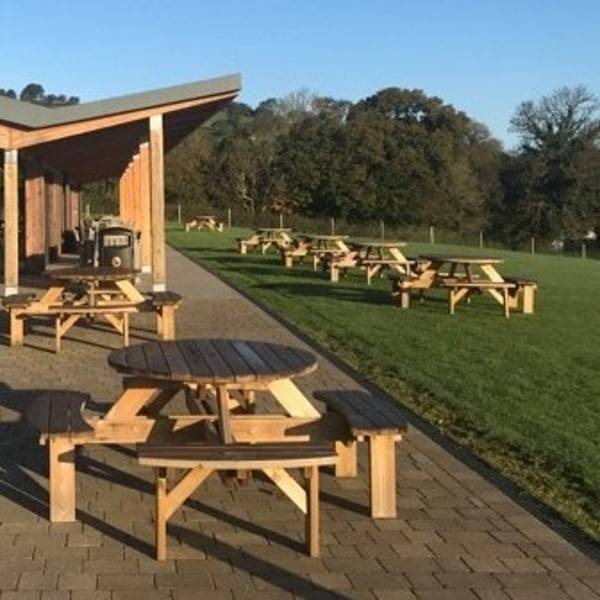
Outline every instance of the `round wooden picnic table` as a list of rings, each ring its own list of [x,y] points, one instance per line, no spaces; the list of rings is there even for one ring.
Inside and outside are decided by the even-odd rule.
[[[121,373],[143,376],[148,378],[203,385],[223,385],[236,383],[251,384],[264,384],[283,379],[290,379],[313,372],[318,366],[316,358],[313,354],[297,348],[265,342],[235,339],[212,339],[200,338],[153,342],[129,347],[111,352],[108,358],[109,365]]]
[[[116,281],[135,278],[139,273],[137,269],[109,267],[72,267],[68,268],[62,268],[49,271],[50,278],[56,281],[82,282],[107,281]]]

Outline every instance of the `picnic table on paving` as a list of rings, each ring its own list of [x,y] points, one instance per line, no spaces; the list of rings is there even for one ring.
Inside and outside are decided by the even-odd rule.
[[[41,433],[40,441],[49,444],[50,514],[51,521],[71,521],[75,519],[75,446],[89,444],[149,444],[141,453],[147,461],[163,459],[151,449],[161,447],[164,460],[173,460],[182,468],[198,464],[197,456],[201,455],[216,469],[226,464],[231,469],[260,469],[304,513],[307,509],[307,497],[302,487],[285,469],[296,460],[314,466],[314,460],[328,456],[323,444],[335,444],[336,459],[327,458],[329,464],[338,463],[335,475],[356,475],[356,440],[369,439],[371,451],[371,510],[374,517],[390,517],[396,514],[394,444],[405,424],[395,405],[372,407],[379,401],[364,393],[353,393],[344,401],[344,393],[319,398],[329,408],[323,415],[293,381],[314,371],[318,365],[314,355],[302,349],[267,342],[232,339],[187,339],[175,341],[151,342],[110,352],[108,364],[124,377],[124,391],[103,417],[86,413],[87,394],[51,392],[29,406],[28,419]],[[184,391],[188,413],[163,415],[159,413],[178,393]],[[256,392],[267,392],[282,412],[260,412]],[[205,478],[206,472],[187,493],[191,493]],[[239,462],[231,463],[231,457],[239,457]]]
[[[196,215],[192,220],[185,223],[185,231],[189,231],[193,229],[199,229],[197,230],[205,229],[211,231],[215,231],[222,232],[224,228],[224,224],[214,215]]]
[[[145,295],[136,288],[135,281],[139,270],[121,267],[105,267],[79,266],[57,269],[49,271],[50,284],[38,299],[30,295],[17,295],[3,299],[3,304],[10,314],[10,327],[11,345],[21,345],[23,342],[25,319],[31,316],[53,316],[55,320],[55,347],[58,352],[61,348],[61,340],[79,320],[100,318],[106,321],[121,335],[125,346],[129,345],[129,319],[131,314],[144,311],[157,313],[157,332],[167,339],[173,338],[175,334],[174,314],[181,300],[180,296],[173,292],[161,292]]]
[[[263,255],[268,249],[272,246],[280,250],[287,248],[293,243],[292,232],[292,228],[279,228],[261,228],[257,229],[246,239],[239,238],[238,241],[240,254],[246,254],[248,250],[253,250],[259,247]]]
[[[463,300],[467,299],[474,293],[484,293],[490,296],[502,306],[505,316],[508,317],[510,309],[518,307],[520,297],[523,296],[523,312],[532,313],[534,306],[534,295],[537,285],[534,281],[512,277],[503,277],[496,268],[505,261],[500,257],[436,254],[419,256],[418,267],[412,275],[396,278],[396,290],[401,297],[401,307],[408,308],[410,304],[410,291],[417,289],[423,297],[424,291],[433,287],[442,287],[448,289],[449,312],[453,315],[456,306]]]
[[[381,240],[358,240],[351,243],[352,248],[358,251],[357,265],[365,268],[367,276],[367,282],[370,286],[373,277],[380,274],[385,270],[389,270],[396,271],[404,275],[409,275],[415,262],[404,255],[403,248],[406,247],[406,243],[401,241]]]

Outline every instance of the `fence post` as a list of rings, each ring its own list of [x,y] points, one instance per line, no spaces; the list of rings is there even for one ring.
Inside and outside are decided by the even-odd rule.
[[[381,220],[380,223],[381,241],[385,240],[385,224],[383,220]]]
[[[531,239],[531,254],[535,254],[535,239],[533,236]]]
[[[429,230],[429,243],[433,245],[434,243],[435,245],[435,233],[434,226],[432,225],[430,225]]]
[[[181,207],[181,204],[178,204],[177,207],[177,220],[180,225],[182,221]]]
[[[279,226],[282,230],[283,226],[283,213],[279,213]]]
[[[90,205],[88,202],[85,207],[85,215],[87,219],[89,219],[91,214],[90,209]]]
[[[331,235],[335,235],[335,217],[331,217],[330,221],[331,223]]]
[[[480,231],[479,238],[480,244],[480,248],[483,248],[484,246],[484,242],[483,231]]]
[[[585,242],[583,242],[581,246],[581,258],[585,259],[587,256],[587,250]]]
[[[230,206],[227,210],[227,224],[228,228],[231,228],[232,224],[232,212]]]

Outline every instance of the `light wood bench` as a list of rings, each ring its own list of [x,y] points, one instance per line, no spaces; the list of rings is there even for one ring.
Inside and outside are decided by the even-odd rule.
[[[259,234],[254,234],[247,238],[236,238],[238,245],[238,250],[240,254],[244,255],[248,253],[248,251],[253,251],[257,249],[261,244],[261,240]]]
[[[367,279],[368,285],[371,285],[372,278],[376,275],[382,273],[387,270],[402,268],[409,274],[411,267],[415,264],[415,260],[400,261],[393,259],[362,259],[359,264],[366,269]]]
[[[414,289],[412,284],[419,279],[417,276],[405,275],[397,272],[387,271],[387,277],[392,280],[392,298],[400,298],[400,307],[404,309],[410,308],[411,296],[411,291]]]
[[[167,520],[214,471],[303,468],[307,480],[306,499],[306,537],[308,555],[318,557],[320,552],[319,535],[319,466],[336,464],[337,456],[329,444],[283,443],[274,444],[260,443],[261,444],[173,445],[138,445],[139,464],[156,467],[156,560],[165,560],[167,556]],[[185,473],[172,488],[168,490],[167,473],[168,468],[184,469]]]
[[[179,308],[182,301],[182,296],[176,292],[170,291],[152,292],[147,295],[147,300],[143,307],[143,310],[154,312],[156,316],[156,333],[164,340],[174,340],[176,336],[176,330],[175,313]]]
[[[308,255],[310,250],[310,244],[302,240],[298,240],[286,248],[280,248],[282,259],[285,267],[289,268],[293,267],[295,259],[296,260],[300,261]]]
[[[25,329],[25,322],[27,311],[35,299],[35,294],[15,294],[2,298],[2,304],[9,314],[10,346],[19,346],[23,345]]]
[[[327,263],[330,273],[330,280],[333,282],[339,282],[340,272],[346,274],[349,269],[355,267],[359,264],[360,254],[358,251],[349,251],[351,252],[337,254],[327,257]]]
[[[64,500],[59,503],[50,501],[50,521],[73,521],[75,517],[75,443],[72,439],[85,433],[93,434],[93,429],[84,418],[84,407],[91,397],[87,394],[68,391],[50,391],[42,394],[30,402],[24,414],[26,421],[40,433],[40,443],[48,445],[49,479],[49,498],[59,497]]]
[[[504,276],[505,282],[514,283],[517,287],[511,295],[512,304],[511,308],[518,308],[521,303],[523,314],[533,314],[535,307],[535,297],[538,286],[536,281],[531,279],[519,276]]]
[[[474,292],[482,293],[491,290],[501,294],[502,300],[501,306],[505,317],[509,319],[510,313],[511,301],[510,294],[511,290],[516,290],[516,284],[508,281],[496,282],[485,280],[468,281],[463,279],[450,278],[442,279],[441,286],[448,289],[448,298],[449,314],[454,315],[456,305],[464,298],[468,297]]]
[[[407,430],[406,418],[400,407],[385,398],[359,390],[351,391],[317,391],[314,395],[317,400],[325,403],[327,411],[334,413],[344,420],[349,430],[349,439],[335,442],[339,460],[336,466],[336,476],[345,477],[352,477],[357,475],[357,442],[367,441],[369,448],[369,465],[371,514],[373,518],[395,518],[397,514],[396,501],[396,475],[395,444]]]

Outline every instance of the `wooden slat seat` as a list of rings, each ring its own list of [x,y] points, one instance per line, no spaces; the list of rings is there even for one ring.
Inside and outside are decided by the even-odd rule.
[[[50,502],[50,521],[65,521],[72,520],[75,513],[75,436],[82,440],[82,435],[88,433],[93,437],[93,428],[87,421],[84,414],[85,405],[90,399],[90,395],[77,392],[56,390],[41,394],[30,403],[24,414],[26,421],[40,433],[40,443],[48,443],[49,465],[49,497],[60,496],[67,500],[59,504]]]
[[[307,549],[310,556],[319,557],[319,466],[336,464],[337,456],[331,445],[319,443],[271,443],[267,444],[240,444],[138,445],[138,457],[140,464],[157,468],[156,483],[156,556],[159,561],[167,558],[167,521],[174,513],[199,486],[215,471],[243,469],[261,469],[268,473],[271,469],[303,468],[307,480],[306,497],[306,527]],[[169,491],[167,484],[167,468],[186,469],[185,473]]]
[[[158,307],[168,305],[170,306],[177,305],[182,302],[182,296],[176,292],[170,291],[163,291],[161,292],[152,292],[147,294],[148,300],[154,307]]]
[[[22,294],[15,294],[2,298],[2,305],[8,310],[19,308],[28,308],[35,298],[35,294],[31,293],[24,293]]]
[[[505,281],[515,284],[516,288],[511,297],[513,308],[518,308],[520,302],[522,305],[522,312],[526,314],[533,314],[535,306],[535,295],[538,288],[537,281],[521,276],[510,275],[504,277]]]
[[[156,330],[163,340],[175,340],[176,330],[175,313],[178,309],[183,299],[181,295],[173,291],[164,291],[160,292],[151,292],[146,295],[147,300],[141,309],[156,313]]]
[[[395,444],[407,430],[406,418],[401,408],[384,397],[373,395],[361,390],[351,390],[331,391],[315,391],[314,397],[325,404],[327,412],[333,412],[346,421],[349,432],[349,438],[336,443],[339,461],[336,466],[336,476],[351,477],[357,474],[356,442],[367,441],[369,446],[371,513],[374,518],[395,518],[397,513],[396,502]]]
[[[461,278],[445,278],[440,281],[440,287],[444,287],[448,289],[448,299],[449,313],[453,315],[457,304],[464,298],[468,298],[473,292],[478,292],[482,293],[488,291],[501,294],[501,305],[505,317],[509,319],[511,304],[510,291],[516,290],[517,284],[507,281],[473,280],[469,280]]]

